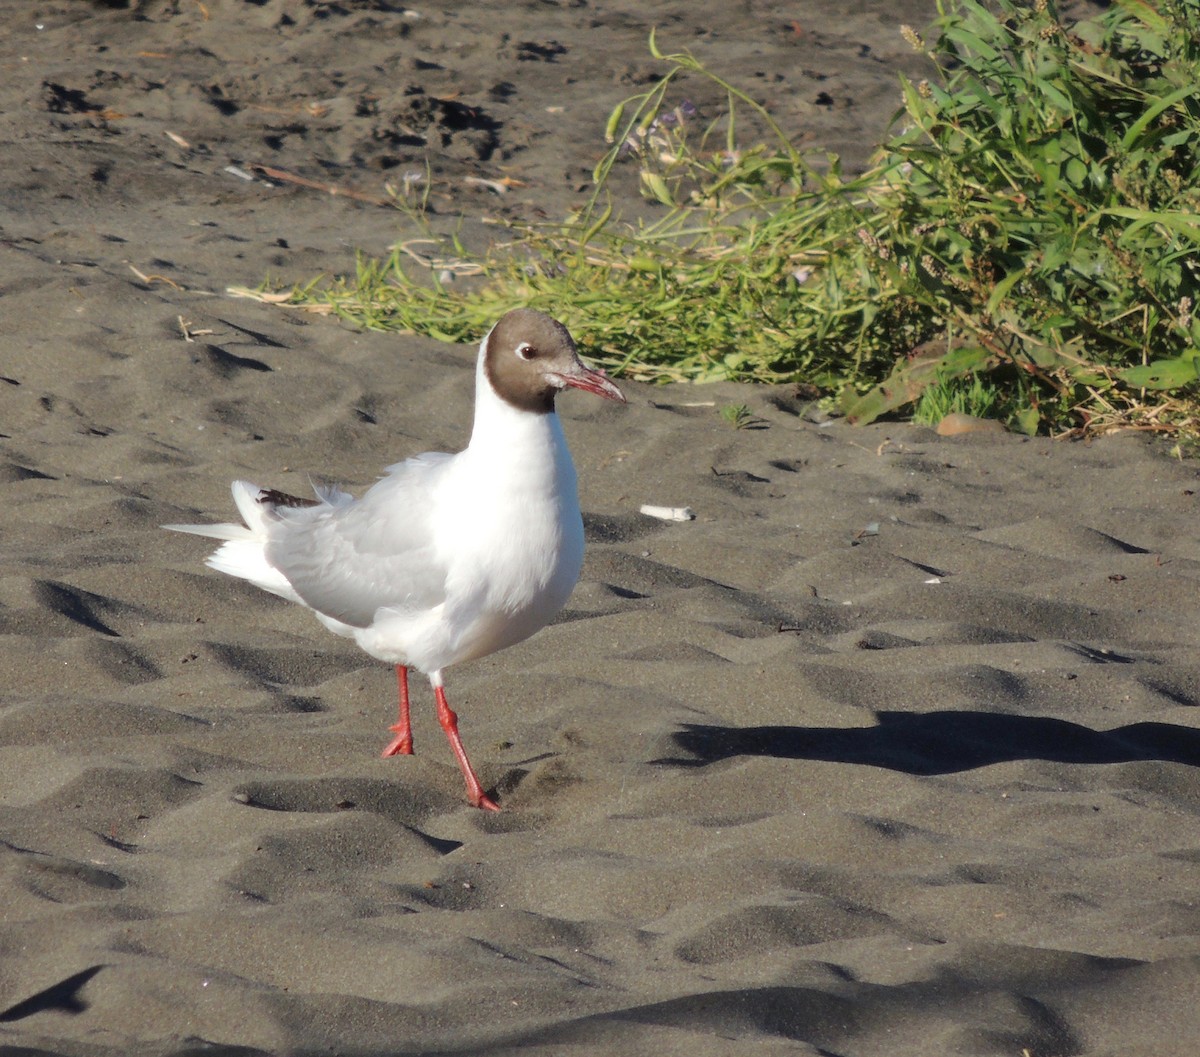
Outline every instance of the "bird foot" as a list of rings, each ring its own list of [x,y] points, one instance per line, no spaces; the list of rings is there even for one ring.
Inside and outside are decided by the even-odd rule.
[[[413,755],[413,743],[411,731],[406,728],[397,725],[389,728],[398,735],[382,750],[381,757],[388,757],[396,755]]]
[[[475,807],[484,810],[498,812],[503,809],[485,794],[480,792],[477,798],[471,798],[470,803]]]

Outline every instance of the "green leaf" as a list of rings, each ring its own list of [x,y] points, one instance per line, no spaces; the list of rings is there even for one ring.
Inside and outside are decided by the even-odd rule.
[[[614,211],[610,202],[596,220],[587,228],[582,233],[579,238],[579,245],[580,249],[585,248],[590,241],[595,237],[597,233],[607,225]]]
[[[654,58],[662,60],[664,56],[657,46],[656,37],[657,27],[652,27],[649,36],[649,42],[648,46],[650,53]]]
[[[1194,98],[1198,89],[1194,84],[1190,84],[1161,99],[1156,103],[1148,108],[1143,114],[1127,131],[1121,142],[1122,149],[1127,151],[1131,149],[1138,138],[1148,125],[1162,113],[1186,99]]]
[[[644,255],[639,255],[629,259],[627,266],[632,273],[643,273],[658,274],[661,269],[661,265],[659,261],[652,256]]]
[[[1088,175],[1088,168],[1086,164],[1078,158],[1072,156],[1067,162],[1065,168],[1065,174],[1068,181],[1074,189],[1080,189],[1086,180]]]
[[[850,390],[844,390],[839,401],[847,420],[852,424],[868,424],[881,416],[913,402],[919,397],[922,390],[937,378],[941,356],[901,361],[887,379],[861,395]]]
[[[1120,217],[1135,221],[1124,232],[1125,239],[1138,232],[1147,225],[1159,225],[1181,234],[1190,235],[1195,238],[1200,238],[1200,215],[1172,212],[1156,211],[1127,207],[1110,207],[1101,211],[1102,214]]]
[[[675,206],[675,201],[666,183],[659,174],[644,170],[641,174],[641,181],[653,197],[661,203],[669,207]]]
[[[1146,0],[1116,0],[1118,6],[1130,13],[1133,17],[1142,21],[1148,26],[1159,33],[1164,33],[1168,28],[1166,20],[1156,9],[1154,5]]]
[[[964,29],[959,26],[951,26],[945,31],[947,39],[980,57],[989,60],[995,59],[998,54],[996,50],[979,36]]]
[[[1023,266],[1014,270],[1007,275],[996,285],[988,299],[985,310],[986,314],[990,316],[995,315],[997,309],[1017,282],[1025,276],[1026,270]]]
[[[1158,390],[1168,390],[1181,388],[1198,381],[1197,360],[1181,358],[1155,361],[1148,364],[1127,369],[1119,372],[1118,376],[1127,384],[1134,387]]]
[[[1051,81],[1047,80],[1040,80],[1037,84],[1037,89],[1044,98],[1064,113],[1072,113],[1073,107],[1069,96]]]
[[[618,127],[624,114],[625,106],[625,102],[623,101],[615,106],[610,115],[606,123],[604,132],[605,142],[610,143],[614,141]]]
[[[1040,414],[1036,408],[1029,407],[1021,410],[1014,416],[1013,423],[1021,433],[1027,436],[1032,436],[1036,435],[1041,419]]]

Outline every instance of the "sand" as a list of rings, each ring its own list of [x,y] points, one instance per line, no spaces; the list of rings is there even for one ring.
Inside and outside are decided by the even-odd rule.
[[[391,461],[464,443],[469,428],[473,351],[229,298],[226,287],[341,272],[410,231],[395,211],[289,184],[245,181],[225,168],[264,164],[370,195],[429,160],[438,217],[478,240],[485,215],[560,216],[585,194],[609,109],[653,74],[645,39],[654,23],[667,50],[687,46],[757,93],[798,137],[860,166],[897,104],[896,71],[920,66],[897,30],[933,15],[933,0],[723,4],[527,3],[443,9],[381,2],[4,2],[0,361],[0,1054],[85,1057],[282,1054],[943,1055],[1191,1057],[1200,1036],[1200,567],[1198,467],[1137,434],[1080,443],[826,421],[788,388],[627,386],[627,408],[568,394],[560,404],[579,472],[590,546],[582,580],[561,619],[521,646],[449,673],[449,691],[478,771],[506,809],[496,816],[470,809],[422,681],[415,683],[417,756],[380,759],[394,707],[394,675],[293,607],[203,568],[206,542],[161,531],[161,523],[229,518],[232,477],[302,492],[311,476],[361,491]],[[643,503],[693,508],[694,522],[661,523],[638,513]],[[464,180],[521,180],[503,199]],[[732,429],[718,408],[742,403],[751,428]]]

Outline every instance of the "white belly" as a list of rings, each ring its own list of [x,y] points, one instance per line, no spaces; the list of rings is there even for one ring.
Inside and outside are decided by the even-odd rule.
[[[373,624],[354,636],[365,651],[391,663],[402,663],[430,672],[483,656],[524,640],[551,621],[568,599],[582,568],[584,541],[573,467],[558,432],[541,450],[542,458],[507,459],[494,468],[487,460],[458,462],[436,500],[437,559],[446,569],[444,603],[422,612],[379,611]]]

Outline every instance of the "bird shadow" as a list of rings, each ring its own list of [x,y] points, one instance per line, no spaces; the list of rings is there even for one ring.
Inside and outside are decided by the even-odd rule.
[[[89,1005],[80,995],[83,987],[106,966],[99,964],[87,968],[53,984],[35,994],[0,1011],[0,1023],[19,1021],[36,1013],[51,1011],[74,1014],[83,1013]]]
[[[867,728],[840,728],[783,726],[729,727],[689,723],[671,735],[682,755],[657,758],[654,764],[683,767],[701,767],[736,756],[757,756],[845,763],[879,767],[915,775],[937,775],[955,773],[1008,761],[1035,760],[1074,764],[1109,764],[1147,761],[1174,762],[1200,768],[1200,730],[1159,722],[1139,722],[1101,732],[1063,719],[962,711],[941,711],[921,714],[888,711],[877,713],[878,725]]]

